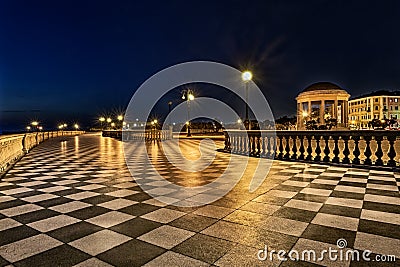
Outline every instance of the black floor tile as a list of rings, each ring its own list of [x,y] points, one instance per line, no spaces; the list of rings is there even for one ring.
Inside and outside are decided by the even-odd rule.
[[[369,220],[360,219],[358,229],[359,232],[363,232],[372,234],[380,236],[387,236],[385,237],[400,239],[400,229],[398,225],[390,224],[389,223],[377,222]]]
[[[61,197],[56,198],[42,201],[35,203],[38,205],[46,208],[63,204],[71,202],[72,200],[67,198]]]
[[[27,213],[13,217],[13,219],[14,219],[24,224],[27,224],[32,222],[37,221],[55,216],[60,215],[61,214],[57,212],[52,210],[46,209],[42,209],[36,211]]]
[[[79,222],[74,224],[70,225],[57,229],[54,230],[47,233],[48,235],[61,241],[65,243],[71,242],[71,241],[75,240],[102,230],[103,230],[103,228],[86,222]]]
[[[132,239],[134,240],[129,241],[103,253],[96,256],[101,260],[107,262],[117,267],[122,266],[141,266],[155,258],[165,252],[165,249],[164,249],[136,239]]]
[[[96,196],[80,200],[80,201],[94,205],[100,204],[106,202],[116,199],[115,197],[104,195],[98,195],[100,196]]]
[[[0,242],[0,246],[10,243],[36,235],[40,233],[40,232],[27,226],[23,225],[16,227],[2,231],[1,234]]]
[[[160,208],[158,207],[143,203],[137,203],[139,204],[132,205],[119,210],[121,212],[136,216],[140,216],[145,214],[156,210]]]
[[[203,230],[209,226],[217,221],[216,219],[192,214],[188,214],[175,220],[169,223],[169,225],[179,228],[180,228],[195,232],[199,232]]]
[[[348,217],[359,218],[361,214],[362,209],[353,208],[349,207],[339,206],[336,205],[324,204],[319,211],[319,213],[325,213],[330,214],[343,216]]]
[[[213,237],[201,234],[197,234],[192,237],[178,245],[171,250],[188,256],[211,264],[224,255],[237,244],[231,242],[220,239]]]
[[[13,263],[17,267],[30,267],[34,266],[53,267],[53,266],[64,267],[72,266],[87,259],[91,258],[91,256],[81,251],[70,246],[65,244],[65,245],[60,246],[41,253],[23,260]]]
[[[363,209],[373,210],[377,211],[393,213],[400,214],[400,206],[398,205],[389,204],[383,203],[378,203],[374,202],[364,201],[363,204]]]
[[[293,199],[308,201],[314,202],[323,203],[327,201],[328,197],[324,196],[319,196],[317,195],[307,194],[300,193],[293,197]]]
[[[125,199],[131,200],[139,202],[147,200],[152,198],[152,197],[145,193],[139,193],[129,196],[125,197]]]
[[[111,210],[98,206],[92,206],[85,208],[70,212],[67,215],[83,220],[84,220],[103,214],[108,212]]]
[[[352,199],[363,200],[364,198],[364,194],[355,193],[351,192],[347,192],[334,190],[331,194],[330,197],[345,198]]]
[[[356,236],[356,232],[341,229],[312,224],[310,224],[303,233],[301,237],[313,240],[322,242],[336,245],[337,240],[341,238],[342,238],[346,239],[347,243],[347,247],[352,248],[354,245],[355,238]]]
[[[110,230],[135,238],[141,235],[161,226],[162,224],[157,222],[151,221],[138,217],[117,225],[110,228]]]
[[[276,216],[280,217],[294,220],[299,221],[307,222],[307,223],[311,222],[317,213],[318,212],[315,212],[304,210],[288,207],[282,207],[272,214],[274,215],[272,216]]]

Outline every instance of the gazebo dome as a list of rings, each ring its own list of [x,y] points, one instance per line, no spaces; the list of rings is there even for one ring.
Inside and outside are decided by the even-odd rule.
[[[329,82],[317,82],[306,87],[301,93],[307,92],[318,91],[326,91],[339,90],[347,93],[346,91],[336,84]]]

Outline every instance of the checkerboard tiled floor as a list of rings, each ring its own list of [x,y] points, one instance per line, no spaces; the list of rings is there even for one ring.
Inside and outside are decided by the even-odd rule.
[[[368,266],[398,266],[400,262],[400,173],[335,167],[323,165],[276,161],[263,185],[254,193],[247,192],[251,175],[246,175],[227,196],[211,204],[193,208],[181,208],[158,202],[142,191],[128,171],[121,149],[122,145],[119,141],[94,135],[49,140],[34,149],[18,163],[0,182],[0,266],[205,266]],[[371,250],[373,254],[388,254],[397,256],[397,262],[388,263],[345,261],[298,262],[280,261],[275,254],[272,261],[258,261],[256,253],[266,245],[271,249],[295,250],[314,249],[318,251],[330,247],[336,248],[336,241],[340,238],[346,239],[348,248],[360,251]],[[226,166],[229,155],[219,153],[213,164],[202,172],[188,174],[167,163],[164,157],[155,152],[153,148],[149,154],[161,174],[176,184],[195,186],[212,182]],[[152,190],[166,198],[173,198],[174,194],[165,184],[152,180],[149,173],[139,171],[142,165],[140,153],[136,153],[137,178],[148,179],[145,190]],[[197,145],[196,141],[186,140],[182,149],[191,150]],[[251,159],[250,165],[259,160]]]

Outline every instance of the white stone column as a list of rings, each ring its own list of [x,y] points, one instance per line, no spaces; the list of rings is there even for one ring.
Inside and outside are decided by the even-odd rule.
[[[319,115],[320,119],[320,124],[324,124],[325,123],[324,121],[325,105],[325,100],[321,100],[320,103]]]

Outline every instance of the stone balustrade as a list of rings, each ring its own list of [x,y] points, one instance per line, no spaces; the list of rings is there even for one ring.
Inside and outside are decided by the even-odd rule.
[[[105,130],[102,132],[102,136],[107,137],[112,137],[121,140],[124,138],[123,141],[138,140],[152,141],[159,140],[167,140],[172,139],[172,128],[168,130],[163,130],[153,129],[144,131],[142,130]]]
[[[399,166],[400,152],[400,142],[397,131],[371,130],[351,131],[347,130],[339,131],[323,131],[319,130],[313,131],[259,131],[229,130],[225,132],[225,145],[224,150],[232,153],[258,157],[264,157],[273,158],[281,160],[290,160],[310,162],[317,162],[346,165],[361,166],[361,165],[395,167]]]
[[[14,162],[30,151],[34,147],[44,141],[51,138],[59,136],[67,136],[80,134],[85,133],[82,131],[55,131],[51,132],[39,132],[20,134],[10,135],[6,135],[0,136],[0,173],[4,171]]]

